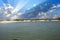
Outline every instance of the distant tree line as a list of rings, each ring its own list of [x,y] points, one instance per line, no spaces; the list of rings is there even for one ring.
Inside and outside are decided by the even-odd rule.
[[[60,20],[60,18],[55,18],[58,20]]]

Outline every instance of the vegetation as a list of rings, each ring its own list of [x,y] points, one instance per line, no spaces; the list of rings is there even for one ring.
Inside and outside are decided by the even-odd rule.
[[[60,20],[60,18],[57,18],[53,19],[20,19],[8,20],[10,19],[6,20],[0,20],[0,22],[5,21],[27,21],[25,22],[30,21],[30,22],[34,21],[45,20]]]
[[[60,18],[55,18],[58,20],[60,20]]]

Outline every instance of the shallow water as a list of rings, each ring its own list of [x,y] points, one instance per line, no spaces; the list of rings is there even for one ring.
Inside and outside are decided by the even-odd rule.
[[[22,40],[60,40],[60,22],[18,22],[14,23],[5,23],[1,24],[0,22],[0,40],[11,40],[15,39]]]

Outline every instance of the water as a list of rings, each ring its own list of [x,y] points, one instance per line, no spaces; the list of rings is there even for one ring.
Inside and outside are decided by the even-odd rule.
[[[0,22],[0,40],[11,40],[15,39],[22,40],[60,40],[60,22],[24,22],[26,23],[22,22],[17,22],[15,23],[7,23],[1,24]]]

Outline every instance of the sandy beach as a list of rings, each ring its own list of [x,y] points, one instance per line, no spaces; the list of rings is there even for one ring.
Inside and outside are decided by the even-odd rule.
[[[48,20],[42,20],[38,21],[0,21],[0,23],[7,23],[18,22],[39,22],[50,21]],[[60,20],[50,20],[53,21],[60,21]]]

